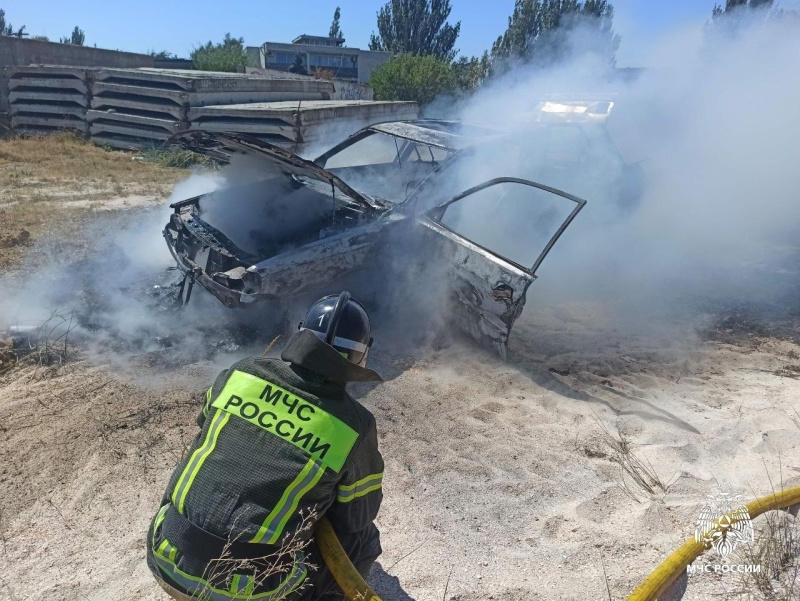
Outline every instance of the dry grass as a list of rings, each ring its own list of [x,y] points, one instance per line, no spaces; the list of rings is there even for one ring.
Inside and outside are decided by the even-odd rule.
[[[760,524],[755,541],[751,544],[743,547],[737,552],[739,563],[762,566],[760,573],[743,573],[739,583],[738,598],[750,601],[792,601],[800,598],[800,520],[785,511],[773,511],[767,513],[759,520]]]
[[[215,167],[214,161],[205,155],[199,154],[189,150],[171,149],[153,148],[142,152],[142,160],[160,165],[163,167],[170,167],[186,169],[196,166],[210,167]]]
[[[234,574],[252,574],[257,588],[263,586],[277,575],[282,580],[287,577],[294,567],[295,558],[303,557],[312,537],[313,528],[318,518],[317,512],[311,511],[300,514],[301,522],[295,530],[285,535],[278,550],[266,556],[254,559],[236,559],[231,556],[231,539],[225,546],[221,557],[210,562],[202,578],[226,590],[230,590],[231,584]],[[195,595],[202,601],[207,601],[212,597],[209,589],[204,589]],[[295,590],[299,591],[308,586],[308,579]],[[315,570],[318,566],[306,563],[308,569]]]
[[[600,421],[596,420],[604,434],[604,442],[610,451],[608,458],[619,466],[619,480],[618,484],[625,494],[637,502],[641,502],[636,491],[644,491],[651,500],[663,499],[663,495],[667,492],[671,483],[662,480],[648,460],[637,455],[634,451],[634,447],[621,425],[617,424],[615,434],[611,433]]]
[[[33,365],[40,367],[60,366],[67,361],[69,349],[69,336],[76,325],[73,314],[65,315],[54,311],[46,321],[38,326],[17,334],[16,338],[19,343],[16,347],[13,342],[0,341],[0,376],[10,371],[26,365]],[[37,376],[35,371],[32,377]]]
[[[38,200],[57,199],[66,191],[81,191],[87,188],[99,187],[112,188],[116,186],[135,187],[141,194],[146,190],[162,190],[164,186],[172,185],[186,174],[180,170],[164,167],[156,163],[133,160],[135,155],[131,153],[104,149],[69,133],[61,133],[45,136],[0,140],[0,202],[7,201],[10,194]]]
[[[186,171],[143,160],[133,153],[103,149],[70,133],[26,138],[0,139],[0,268],[15,264],[25,252],[25,247],[45,236],[68,238],[93,211],[123,209],[127,206],[141,206],[164,199],[178,181],[186,177]]]

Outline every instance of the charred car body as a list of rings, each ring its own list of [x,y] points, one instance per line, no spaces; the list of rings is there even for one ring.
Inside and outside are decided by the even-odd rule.
[[[504,356],[510,330],[523,309],[527,291],[541,263],[587,201],[550,186],[510,174],[500,174],[492,163],[500,148],[509,148],[508,134],[447,121],[387,122],[367,127],[312,161],[246,135],[190,131],[175,135],[170,143],[228,162],[249,161],[259,179],[174,203],[172,216],[163,233],[179,268],[185,273],[184,288],[196,282],[229,307],[239,307],[263,299],[287,299],[380,262],[399,240],[404,240],[419,264],[435,262],[441,270],[456,324],[474,338],[492,345]]]

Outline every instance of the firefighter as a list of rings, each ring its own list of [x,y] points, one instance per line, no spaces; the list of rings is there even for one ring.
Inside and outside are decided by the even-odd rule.
[[[323,563],[307,526],[324,515],[330,520],[348,556],[364,578],[381,552],[379,533],[374,523],[382,498],[383,461],[378,449],[375,417],[345,392],[346,382],[381,380],[378,374],[365,366],[371,342],[368,312],[346,292],[320,299],[308,311],[297,332],[290,337],[279,359],[260,357],[245,358],[221,373],[207,393],[197,421],[201,429],[188,452],[174,471],[148,533],[147,564],[160,584],[175,600],[198,598],[223,601],[241,599],[308,601],[341,597],[341,592]]]

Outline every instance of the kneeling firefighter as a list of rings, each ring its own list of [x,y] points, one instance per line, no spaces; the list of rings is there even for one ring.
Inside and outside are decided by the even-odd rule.
[[[376,425],[373,415],[345,392],[346,382],[381,380],[378,374],[364,366],[371,343],[369,318],[363,306],[345,292],[318,300],[282,350],[281,360],[262,357],[245,358],[220,374],[205,396],[205,403],[197,420],[201,430],[186,456],[175,469],[147,537],[147,564],[163,588],[176,600],[198,598],[223,601],[241,599],[308,601],[340,597],[341,593],[316,548],[309,523],[327,515],[351,561],[365,578],[381,550],[378,531],[373,523],[382,500],[381,486],[384,464],[378,448]]]

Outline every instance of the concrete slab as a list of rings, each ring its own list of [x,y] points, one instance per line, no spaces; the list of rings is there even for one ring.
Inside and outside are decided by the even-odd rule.
[[[303,145],[295,141],[288,140],[284,138],[270,135],[249,134],[255,138],[294,152],[300,147]]]
[[[204,90],[199,92],[131,85],[105,81],[92,84],[92,92],[94,96],[125,97],[143,102],[147,102],[153,99],[159,99],[168,100],[178,105],[189,107],[194,106],[221,105],[257,102],[268,102],[288,100],[318,100],[322,97],[321,93],[314,91],[291,90],[285,91],[280,89],[247,91],[233,90]]]
[[[9,78],[8,85],[10,91],[22,89],[36,91],[44,89],[63,90],[74,90],[84,94],[88,94],[88,88],[86,83],[82,80],[74,78],[67,79],[57,78],[26,78],[18,79]]]
[[[109,123],[124,123],[143,126],[150,128],[163,130],[172,133],[188,128],[188,123],[171,119],[162,119],[144,116],[123,113],[112,111],[88,110],[86,116],[86,121],[91,124],[98,121]]]
[[[312,101],[318,101],[324,96],[320,93],[315,91],[285,90],[270,90],[266,91],[251,91],[247,92],[235,91],[206,91],[189,93],[189,107],[201,107],[213,105],[220,105],[243,104],[257,102],[275,102],[286,101],[294,103]]]
[[[330,101],[303,103],[288,103],[250,103],[242,105],[216,106],[189,109],[189,115],[199,117],[191,122],[190,129],[200,129],[209,131],[242,133],[294,150],[298,148],[323,148],[334,145],[349,135],[371,124],[384,121],[409,120],[418,118],[418,106],[412,102]]]
[[[56,65],[29,65],[25,66],[8,66],[6,75],[10,78],[24,79],[22,78],[49,78],[53,77],[62,79],[75,78],[86,81],[89,70],[83,67],[76,67]]]
[[[168,101],[159,102],[144,102],[139,100],[127,98],[116,98],[101,96],[93,97],[90,105],[92,109],[101,110],[113,109],[123,113],[131,111],[135,111],[139,114],[156,118],[173,118],[179,121],[186,120],[186,108],[174,104]]]
[[[142,127],[129,126],[119,123],[94,122],[90,127],[89,131],[92,135],[99,134],[117,134],[133,138],[162,142],[170,137],[172,133],[161,130],[155,130],[140,128]]]
[[[188,119],[193,122],[202,122],[209,118],[230,117],[281,120],[289,124],[308,125],[339,119],[358,118],[377,121],[414,119],[418,117],[419,106],[413,102],[349,101],[333,101],[317,100],[318,101],[253,103],[195,107],[188,109]]]
[[[218,132],[231,131],[242,133],[259,133],[279,135],[284,136],[290,139],[295,139],[300,131],[301,134],[303,129],[278,121],[237,120],[235,119],[220,119],[218,120],[208,120],[201,122],[191,122],[191,128]]]
[[[64,129],[76,130],[84,134],[88,133],[88,125],[83,121],[57,117],[49,117],[17,116],[15,115],[11,117],[11,124],[12,128],[15,132],[39,128],[40,129],[54,131]]]
[[[69,103],[84,107],[88,107],[88,96],[75,91],[69,91],[65,92],[47,89],[47,91],[39,91],[17,90],[9,93],[8,99],[10,103],[22,103],[26,102],[35,104],[38,101]]]
[[[145,101],[154,98],[164,99],[172,101],[176,105],[188,106],[188,93],[183,90],[164,89],[152,87],[145,87],[105,81],[98,81],[93,83],[91,87],[93,96],[127,96]]]
[[[7,78],[5,75],[5,70],[0,68],[0,112],[7,113],[8,109],[9,97],[9,92],[7,82]]]
[[[311,92],[321,94],[332,94],[335,90],[333,83],[325,80],[307,79],[279,78],[232,73],[209,72],[143,68],[139,69],[116,69],[100,68],[92,75],[96,81],[129,85],[198,92],[203,91],[264,91],[287,92]]]
[[[93,143],[100,146],[105,146],[125,150],[145,150],[155,148],[160,148],[162,145],[151,140],[134,138],[112,134],[95,134],[90,138]]]
[[[232,132],[250,135],[255,137],[264,136],[270,136],[290,142],[294,142],[298,140],[300,136],[296,128],[287,126],[283,128],[275,127],[264,127],[257,124],[238,124],[207,122],[200,125],[193,123],[190,125],[190,129],[199,129],[214,132]]]
[[[27,103],[21,104],[9,104],[9,111],[12,116],[22,114],[47,115],[67,115],[76,117],[82,120],[84,119],[86,110],[84,107],[76,106],[52,105]]]

